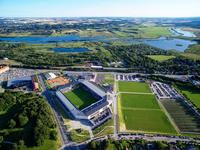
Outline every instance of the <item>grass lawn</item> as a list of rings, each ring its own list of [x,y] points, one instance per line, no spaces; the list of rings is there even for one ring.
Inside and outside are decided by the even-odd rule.
[[[32,147],[30,148],[25,146],[21,146],[20,149],[21,150],[57,150],[58,148],[56,142],[56,141],[49,140],[45,140],[44,144],[42,146],[36,147]]]
[[[148,55],[148,57],[156,61],[162,62],[165,61],[175,58],[175,56],[159,55]]]
[[[95,137],[99,137],[111,134],[113,134],[114,130],[114,121],[115,120],[111,119],[107,121],[98,127],[93,130],[93,133]]]
[[[74,129],[70,131],[70,137],[73,142],[75,142],[80,143],[85,141],[89,139],[90,137],[90,135],[88,131],[86,130],[82,130],[81,128],[79,132],[78,130],[80,129]]]
[[[191,88],[187,86],[176,86],[176,87],[181,93],[186,95],[186,98],[196,105],[196,108],[197,106],[200,110],[200,91],[196,89]]]
[[[175,129],[173,127],[166,116],[165,115],[163,111],[159,110],[147,110],[149,109],[143,110],[129,110],[123,109],[122,111],[124,115],[123,115],[126,126],[126,129],[129,130],[140,131],[164,133],[176,133]]]
[[[154,95],[145,95],[137,94],[139,95],[135,94],[120,94],[121,98],[120,97],[121,101],[122,107],[129,108],[145,108],[156,109],[160,109],[160,108],[156,100]]]
[[[82,87],[81,86],[69,92],[63,94],[71,101],[71,103],[74,105],[79,109],[83,109],[95,102],[98,100],[91,95],[93,94],[91,94]]]
[[[150,89],[147,83],[139,82],[133,82],[119,81],[118,84],[118,88],[120,92],[132,92],[147,93],[151,93]]]

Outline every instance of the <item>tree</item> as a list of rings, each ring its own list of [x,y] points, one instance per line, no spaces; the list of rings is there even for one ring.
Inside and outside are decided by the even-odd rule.
[[[3,136],[0,136],[0,143],[2,143],[4,139],[3,140]]]
[[[28,120],[29,121],[28,117],[21,114],[18,116],[18,119],[20,127],[23,127],[26,123],[27,125]]]
[[[49,138],[52,140],[56,140],[57,138],[57,134],[56,130],[52,130],[50,133]]]
[[[9,128],[11,128],[11,129],[15,127],[16,125],[16,123],[14,119],[11,119],[9,122]]]

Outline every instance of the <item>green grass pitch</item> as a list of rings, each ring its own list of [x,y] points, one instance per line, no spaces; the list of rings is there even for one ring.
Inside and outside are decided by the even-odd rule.
[[[80,87],[73,90],[69,92],[63,94],[71,101],[71,103],[79,109],[81,110],[94,103],[98,100],[94,97],[93,96],[90,92],[86,91],[83,87],[80,86]]]
[[[135,108],[145,108],[156,109],[160,109],[160,108],[156,100],[154,95],[149,95],[133,94],[125,94],[124,93],[120,94],[121,98],[120,96],[122,107]]]
[[[151,92],[147,83],[139,82],[133,82],[119,81],[118,83],[119,91],[122,92],[132,92],[147,93],[151,93]]]
[[[129,110],[123,109],[122,111],[126,127],[127,130],[142,131],[150,132],[169,133],[176,133],[175,129],[173,127],[165,115],[161,110],[147,110]]]

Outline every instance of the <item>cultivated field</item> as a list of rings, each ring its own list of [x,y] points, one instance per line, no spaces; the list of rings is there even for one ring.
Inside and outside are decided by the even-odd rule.
[[[167,100],[163,100],[161,101],[164,106],[170,115],[171,116],[178,127],[181,133],[182,132],[196,132],[200,133],[200,119],[198,119],[188,106],[187,106],[180,102],[182,101]]]
[[[119,94],[118,99],[119,117],[120,123],[120,130],[123,131],[131,131],[135,132],[139,131],[146,132],[170,133],[176,133],[175,129],[174,128],[171,124],[164,112],[160,107],[154,95],[150,93],[150,89],[146,83],[130,82],[118,82],[120,91],[119,92],[123,91],[123,92]],[[122,93],[124,92],[128,92],[130,93]],[[132,94],[131,91],[132,91],[134,92]]]
[[[71,101],[71,103],[79,109],[83,109],[95,102],[98,100],[91,95],[93,94],[91,94],[82,87],[78,87],[80,88],[77,88],[69,92],[63,94]]]
[[[151,93],[151,92],[147,83],[139,82],[133,82],[119,81],[118,84],[118,88],[119,92],[131,92],[146,93]]]

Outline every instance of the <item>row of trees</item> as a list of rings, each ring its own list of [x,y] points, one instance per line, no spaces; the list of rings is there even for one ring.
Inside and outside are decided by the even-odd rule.
[[[169,143],[162,141],[148,142],[144,140],[140,139],[136,140],[123,140],[115,141],[111,139],[107,139],[109,140],[98,141],[94,141],[90,142],[87,146],[87,149],[92,150],[127,150],[125,149],[132,150],[144,150],[148,149],[161,150],[168,150],[174,147],[174,148],[176,147],[178,149],[185,149],[193,147],[198,149],[200,146],[195,144],[196,143],[191,144],[187,143],[188,144],[181,142],[173,143]]]

